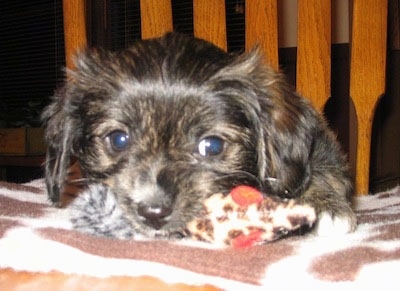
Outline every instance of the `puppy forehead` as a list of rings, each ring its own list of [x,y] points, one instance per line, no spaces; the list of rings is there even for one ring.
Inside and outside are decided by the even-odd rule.
[[[220,116],[221,106],[216,106],[216,97],[210,92],[203,90],[199,87],[195,88],[181,84],[170,84],[166,87],[165,84],[145,84],[133,85],[127,82],[117,97],[119,110],[114,114],[125,114],[124,119],[133,119],[134,121],[143,120],[151,121],[156,124],[165,123],[180,125],[185,122],[187,123],[200,122],[199,118],[216,118],[216,116]],[[207,120],[202,121],[207,122]]]
[[[197,87],[179,83],[165,85],[158,82],[150,82],[146,84],[125,80],[120,89],[109,94],[108,98],[100,98],[92,104],[87,104],[86,114],[93,117],[85,119],[90,121],[87,128],[91,128],[100,135],[117,128],[130,129],[141,134],[149,130],[155,134],[164,134],[169,131],[177,137],[181,134],[185,135],[189,134],[196,136],[212,132],[216,134],[226,131],[228,126],[237,125],[243,121],[233,104],[227,100],[223,100],[212,91],[207,88]],[[99,126],[99,123],[104,123],[104,126]]]

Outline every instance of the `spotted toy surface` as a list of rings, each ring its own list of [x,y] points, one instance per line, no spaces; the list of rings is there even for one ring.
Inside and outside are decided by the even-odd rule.
[[[232,246],[237,248],[246,247],[253,245],[266,243],[277,239],[303,226],[312,226],[317,218],[314,209],[307,205],[299,205],[292,199],[280,199],[276,197],[264,196],[258,191],[253,188],[246,186],[237,186],[229,195],[217,194],[213,195],[204,202],[204,209],[201,215],[192,221],[187,226],[187,231],[189,236],[196,240],[208,242],[218,246]]]

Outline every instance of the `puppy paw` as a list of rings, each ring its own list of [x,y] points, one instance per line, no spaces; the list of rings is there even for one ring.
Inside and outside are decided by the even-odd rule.
[[[317,236],[324,237],[340,236],[354,231],[356,227],[356,223],[355,219],[354,214],[347,215],[341,216],[333,216],[327,212],[323,212],[318,215],[318,220],[315,226],[314,232]]]

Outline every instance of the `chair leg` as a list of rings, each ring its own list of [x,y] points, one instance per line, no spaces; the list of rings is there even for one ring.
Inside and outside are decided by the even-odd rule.
[[[358,128],[357,133],[357,143],[356,166],[355,189],[355,195],[363,195],[368,194],[369,190],[370,161],[371,143],[372,130],[373,116],[374,108],[363,106],[356,106]]]

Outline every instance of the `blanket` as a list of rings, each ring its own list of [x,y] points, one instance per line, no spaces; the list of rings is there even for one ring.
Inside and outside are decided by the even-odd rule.
[[[116,278],[154,278],[167,284],[186,284],[192,286],[209,286],[213,288],[208,290],[274,290],[300,286],[306,287],[330,289],[347,286],[350,290],[382,288],[382,281],[386,289],[396,289],[398,285],[398,273],[400,269],[400,187],[373,195],[356,197],[354,203],[359,225],[355,232],[347,235],[332,237],[316,237],[312,235],[293,236],[263,245],[240,249],[230,248],[215,248],[206,243],[183,241],[149,240],[122,240],[91,236],[72,229],[68,209],[55,208],[47,201],[44,180],[36,180],[26,184],[16,184],[0,182],[0,289],[8,284],[7,272],[21,272],[32,274],[49,274],[71,276],[86,276],[93,279]]]

